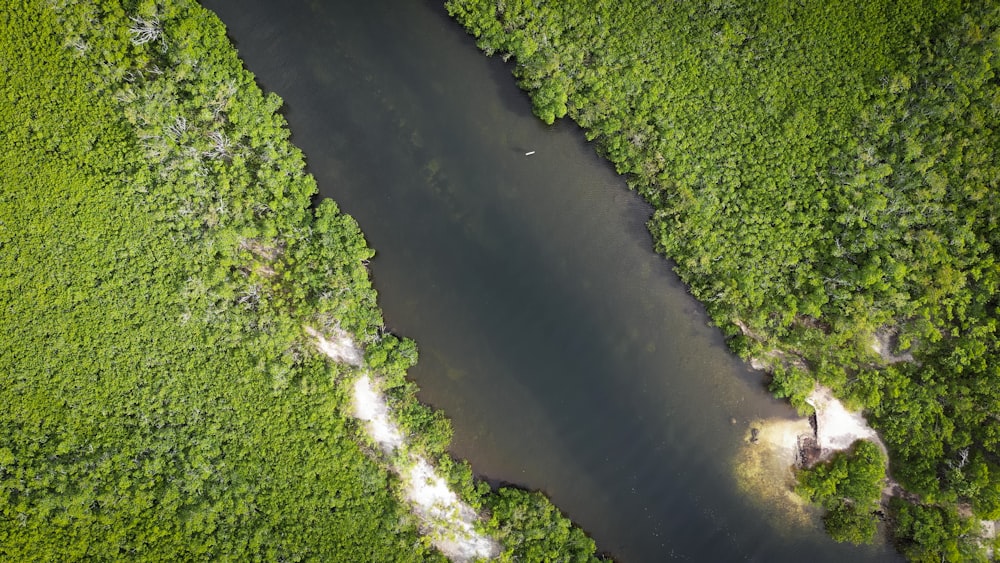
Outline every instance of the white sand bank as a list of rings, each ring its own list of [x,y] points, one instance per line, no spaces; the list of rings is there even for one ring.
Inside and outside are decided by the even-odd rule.
[[[868,424],[860,412],[848,411],[844,405],[834,397],[828,388],[817,386],[806,400],[816,410],[816,428],[815,433],[807,418],[758,420],[752,423],[747,443],[734,462],[737,481],[741,489],[770,512],[781,530],[790,523],[816,526],[817,511],[794,493],[794,469],[804,459],[827,459],[836,452],[849,448],[858,439],[872,440],[885,452],[885,447],[878,435]]]
[[[821,458],[825,458],[835,452],[847,449],[857,440],[869,440],[875,442],[885,452],[886,448],[875,430],[870,427],[861,413],[857,411],[848,411],[842,403],[834,397],[830,389],[818,385],[806,400],[816,410],[816,438],[821,451]]]
[[[360,420],[364,421],[368,435],[380,445],[387,454],[391,454],[394,450],[403,444],[403,437],[399,429],[391,419],[388,406],[383,398],[374,388],[370,377],[366,372],[356,380],[354,387],[354,416]]]
[[[336,362],[346,364],[357,367],[361,366],[363,362],[363,353],[353,342],[350,336],[344,331],[337,329],[326,338],[312,327],[306,327],[305,331],[317,340],[317,346],[321,352]]]
[[[492,539],[476,532],[473,526],[479,515],[451,490],[444,479],[437,475],[433,467],[423,457],[415,456],[414,461],[404,474],[405,488],[408,500],[412,503],[415,511],[429,528],[432,542],[438,549],[453,561],[472,561],[477,559],[492,558],[500,554],[499,545]]]
[[[463,563],[475,560],[495,558],[501,552],[498,542],[476,531],[475,524],[479,517],[475,510],[463,501],[448,486],[447,482],[437,474],[433,466],[422,456],[411,454],[402,459],[392,455],[405,444],[405,437],[393,417],[384,395],[378,389],[378,377],[366,372],[357,379],[353,387],[353,415],[363,422],[367,434],[386,453],[394,471],[402,477],[404,497],[420,520],[422,530],[437,549],[452,561]],[[343,331],[326,337],[307,327],[306,332],[316,338],[318,349],[333,360],[358,367],[363,364],[363,353]]]

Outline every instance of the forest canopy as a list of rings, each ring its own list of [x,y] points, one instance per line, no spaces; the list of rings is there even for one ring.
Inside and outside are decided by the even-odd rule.
[[[420,558],[427,550],[388,487],[389,475],[360,451],[341,415],[329,367],[298,344],[298,321],[274,278],[264,273],[264,255],[285,246],[285,256],[321,244],[277,236],[306,229],[309,187],[301,158],[286,142],[275,100],[264,97],[241,68],[218,22],[193,5],[159,13],[159,24],[169,29],[153,46],[130,41],[132,22],[118,5],[79,3],[56,12],[27,0],[0,15],[4,105],[0,117],[0,261],[0,326],[4,335],[0,350],[0,435],[0,551],[7,560],[136,559],[250,557],[297,560],[354,553],[377,559]],[[356,331],[377,322],[377,313],[362,297],[372,292],[357,257],[364,244],[356,227],[342,217],[337,240],[324,248],[341,259],[330,266],[347,271],[332,285],[352,289],[361,297],[328,306],[354,312]],[[212,49],[177,46],[169,25],[196,26]],[[202,59],[204,77],[179,78],[187,55]],[[213,156],[213,130],[232,140],[233,154]],[[89,26],[63,42],[68,25],[100,21],[111,34]],[[158,63],[161,74],[137,71]],[[215,99],[219,112],[200,111]],[[118,89],[114,78],[133,73]],[[101,71],[88,56],[107,63]],[[286,264],[266,261],[276,272]]]
[[[656,249],[674,261],[676,270],[743,358],[756,359],[775,371],[774,391],[800,405],[817,380],[866,412],[890,448],[892,475],[927,507],[967,507],[979,518],[1000,518],[1000,349],[997,340],[1000,218],[1000,91],[996,69],[1000,44],[1000,9],[995,2],[938,0],[687,2],[572,0],[448,0],[447,7],[487,53],[514,59],[514,74],[531,97],[535,113],[547,123],[568,114],[655,210],[648,224]]]
[[[498,507],[480,526],[496,535],[503,529],[505,556],[528,549],[518,543],[558,528],[563,534],[531,549],[548,557],[571,552],[579,560],[593,559],[594,545],[538,492],[493,490],[474,482],[468,465],[447,456],[450,425],[442,415],[418,403],[404,372],[417,360],[415,343],[386,333],[365,264],[373,256],[356,223],[329,200],[311,205],[317,189],[300,151],[292,145],[277,95],[263,93],[238,58],[219,20],[192,0],[88,1],[5,0],[0,20],[0,333],[0,560],[213,560],[442,561],[396,492],[399,479],[371,451],[349,410],[349,366],[327,363],[303,329],[343,330],[367,350],[368,360],[394,382],[392,397],[405,427],[468,503],[483,508]]]

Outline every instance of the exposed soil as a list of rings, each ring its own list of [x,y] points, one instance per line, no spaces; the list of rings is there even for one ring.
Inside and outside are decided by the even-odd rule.
[[[353,384],[353,415],[363,423],[366,433],[385,453],[393,471],[403,478],[403,496],[419,519],[421,530],[438,550],[451,560],[460,563],[493,558],[500,554],[500,546],[495,540],[476,531],[475,524],[479,519],[477,512],[459,498],[425,458],[419,454],[395,455],[406,443],[406,438],[393,418],[385,397],[378,388],[378,376],[365,371]],[[316,338],[319,350],[335,361],[358,367],[363,367],[363,353],[343,330],[325,337],[312,328],[306,328],[307,333]]]

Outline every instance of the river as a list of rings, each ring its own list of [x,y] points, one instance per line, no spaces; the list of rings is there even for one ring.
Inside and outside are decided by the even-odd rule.
[[[418,340],[421,361],[410,373],[422,389],[420,399],[445,411],[455,426],[452,454],[469,460],[476,474],[491,481],[542,490],[596,540],[601,551],[623,561],[878,561],[898,559],[885,546],[860,548],[835,544],[816,528],[784,522],[781,511],[739,491],[732,468],[752,419],[793,416],[790,408],[766,395],[761,378],[728,352],[721,336],[673,273],[669,262],[654,254],[644,224],[651,212],[598,155],[576,126],[564,120],[549,128],[531,115],[529,99],[516,88],[508,63],[485,57],[438,3],[420,0],[319,1],[209,0],[202,3],[222,17],[245,62],[265,89],[282,95],[295,144],[302,148],[322,191],[357,219],[377,254],[371,268],[389,329]]]

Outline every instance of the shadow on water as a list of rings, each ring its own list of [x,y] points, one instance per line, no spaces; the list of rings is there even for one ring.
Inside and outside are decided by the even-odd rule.
[[[510,88],[516,83],[513,74],[516,65],[512,58],[504,62],[500,53],[498,53],[488,58],[492,64],[488,64],[490,83],[495,86],[494,99],[510,114],[524,117],[531,115],[531,104],[530,99],[526,93],[516,87]],[[429,0],[422,0],[423,7],[429,19],[433,19],[440,32],[454,35],[452,42],[461,46],[465,49],[478,51],[476,38],[464,32],[462,27],[449,17],[443,1]],[[522,150],[518,147],[520,155],[533,149],[526,147]],[[537,122],[541,129],[545,127],[543,123]]]

